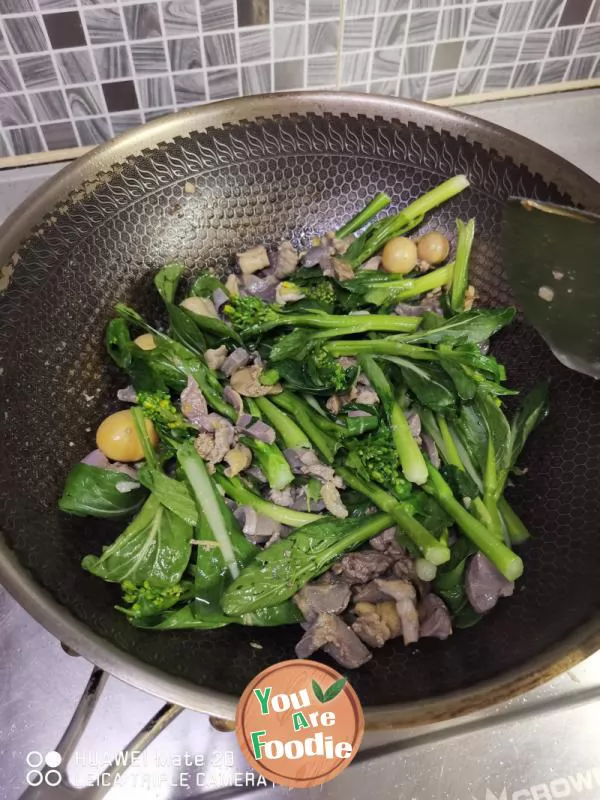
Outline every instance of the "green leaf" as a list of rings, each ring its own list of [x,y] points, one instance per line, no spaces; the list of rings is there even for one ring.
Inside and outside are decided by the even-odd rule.
[[[440,471],[450,486],[453,492],[458,499],[468,498],[473,499],[479,495],[479,491],[477,486],[471,477],[463,469],[447,463]]]
[[[467,604],[456,613],[453,619],[453,626],[458,629],[464,629],[472,627],[480,621],[484,616],[475,611],[471,606]]]
[[[347,682],[347,677],[342,677],[329,686],[327,690],[325,691],[322,702],[325,703],[329,702],[336,698],[343,690]]]
[[[118,491],[117,485],[132,481],[131,477],[121,472],[114,470],[95,467],[87,464],[79,463],[70,472],[67,478],[63,494],[58,503],[60,509],[64,512],[83,517],[88,516],[100,518],[115,519],[127,518],[139,510],[148,493],[141,487],[125,492]]]
[[[189,295],[207,298],[211,298],[214,291],[220,289],[230,296],[229,292],[223,283],[213,275],[208,272],[201,272],[192,284]]]
[[[513,307],[502,309],[478,309],[460,313],[448,320],[442,325],[436,328],[428,330],[421,330],[413,334],[401,335],[393,337],[406,343],[425,344],[436,344],[454,339],[458,339],[477,344],[485,341],[512,321],[516,312]]]
[[[442,368],[447,373],[451,380],[457,393],[462,400],[472,400],[476,394],[477,388],[477,382],[467,375],[462,365],[441,357],[440,362]]]
[[[199,314],[188,308],[182,307],[177,309],[198,332],[201,336],[200,329],[216,337],[218,341],[226,340],[224,341],[232,340],[239,344],[243,344],[240,336],[228,325],[220,319],[206,315]]]
[[[168,587],[178,582],[187,566],[191,551],[192,528],[160,503],[157,497],[151,494],[139,513],[114,543],[105,549],[100,557],[90,555],[83,558],[82,567],[106,581],[122,583],[127,580],[141,586],[146,580],[153,587]]]
[[[201,331],[185,313],[182,309],[175,305],[175,298],[177,289],[181,276],[185,269],[182,264],[173,263],[164,267],[155,275],[154,283],[165,305],[169,318],[169,336],[184,345],[199,356],[206,350],[206,341]]]
[[[124,319],[117,318],[112,320],[108,323],[105,335],[105,343],[108,354],[119,367],[128,371],[132,358],[131,349],[133,344],[127,323]]]
[[[483,420],[492,439],[495,455],[496,467],[499,474],[510,467],[511,447],[511,431],[509,422],[495,399],[479,390],[475,400],[475,404],[480,415]],[[486,436],[486,457],[487,455],[487,434]]]
[[[162,268],[155,276],[154,283],[161,297],[166,304],[174,304],[176,293],[181,276],[185,269],[184,265],[177,263],[171,263]]]
[[[533,430],[538,425],[546,418],[549,408],[549,385],[547,381],[539,384],[523,398],[522,402],[512,421],[510,437],[510,466],[514,467],[522,451],[528,437]]]
[[[389,359],[399,366],[403,377],[409,389],[421,404],[437,412],[444,413],[455,408],[456,402],[453,384],[439,364],[428,362],[422,362],[418,363],[407,359],[394,357]]]
[[[324,693],[317,681],[314,678],[312,681],[312,686],[313,692],[316,698],[319,702],[324,703],[325,701],[324,697]]]
[[[150,468],[145,465],[140,468],[139,473],[140,482],[154,493],[162,504],[189,525],[194,526],[198,523],[198,514],[195,503],[186,485],[182,482],[169,477],[160,470]]]

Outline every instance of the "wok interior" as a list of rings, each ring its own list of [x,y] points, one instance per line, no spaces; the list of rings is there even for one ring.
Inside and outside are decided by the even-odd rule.
[[[472,187],[430,215],[422,228],[442,230],[455,241],[455,218],[477,217],[473,277],[484,305],[507,305],[511,298],[502,274],[499,239],[502,200],[517,193],[557,202],[578,202],[516,164],[461,138],[401,123],[350,117],[301,115],[196,134],[131,159],[79,202],[74,202],[22,249],[10,290],[0,304],[0,351],[3,355],[3,455],[0,465],[1,525],[19,560],[51,594],[94,631],[142,661],[202,686],[237,695],[257,672],[276,661],[293,657],[300,628],[251,629],[234,626],[207,632],[146,633],[135,629],[113,608],[119,591],[80,569],[81,557],[112,541],[122,525],[62,515],[55,506],[70,466],[93,447],[93,431],[104,414],[118,408],[115,391],[126,383],[104,355],[103,330],[116,301],[126,301],[159,322],[159,310],[151,280],[154,271],[168,261],[184,261],[191,273],[205,266],[222,275],[232,267],[234,251],[260,243],[274,245],[285,237],[305,246],[313,235],[338,227],[378,191],[388,191],[397,209],[449,176],[466,171]],[[475,684],[526,662],[595,614],[600,596],[597,567],[599,557],[600,397],[591,380],[562,368],[534,331],[519,320],[494,340],[494,353],[507,367],[510,385],[525,390],[544,377],[551,376],[551,415],[528,444],[523,460],[530,469],[508,496],[536,537],[521,550],[527,568],[515,594],[475,628],[457,632],[447,641],[423,640],[409,650],[397,638],[375,653],[373,660],[351,676],[353,684],[365,705],[391,704],[439,695]]]

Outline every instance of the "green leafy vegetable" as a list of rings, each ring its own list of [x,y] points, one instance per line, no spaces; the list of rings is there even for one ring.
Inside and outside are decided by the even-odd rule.
[[[64,512],[83,517],[87,516],[110,519],[120,519],[129,517],[139,510],[148,493],[141,487],[121,492],[118,487],[126,483],[132,483],[132,479],[127,475],[116,470],[100,468],[79,462],[68,474],[63,494],[58,503],[60,509]]]

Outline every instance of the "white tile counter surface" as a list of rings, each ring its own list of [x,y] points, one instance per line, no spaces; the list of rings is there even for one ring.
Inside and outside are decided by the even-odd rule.
[[[578,796],[586,800],[600,799],[600,702],[593,697],[597,688],[600,695],[600,653],[570,673],[536,691],[484,714],[483,721],[462,721],[449,738],[441,729],[390,734],[367,734],[358,761],[333,782],[320,789],[302,791],[302,798],[409,800],[547,800]],[[25,789],[26,757],[32,751],[51,751],[62,734],[91,671],[86,661],[66,655],[58,642],[29,617],[0,587],[0,800],[16,800]],[[140,765],[130,769],[122,786],[111,791],[109,800],[181,800],[199,796],[221,798],[250,794],[257,799],[289,797],[288,790],[237,788],[216,792],[223,783],[241,783],[246,768],[232,734],[216,733],[205,716],[189,712],[182,713],[148,750]],[[535,139],[600,180],[600,90],[493,103],[461,109]],[[161,706],[161,701],[111,678],[97,711],[72,762],[70,774],[75,785],[85,785],[103,763],[109,760]],[[63,165],[53,165],[0,172],[0,219],[4,217]],[[206,759],[204,767],[184,765],[200,754]],[[369,748],[388,746],[374,758],[366,759]],[[47,796],[56,800],[72,796],[60,791]]]

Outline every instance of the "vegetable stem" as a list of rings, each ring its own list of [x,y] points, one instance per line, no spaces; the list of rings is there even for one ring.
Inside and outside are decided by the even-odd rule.
[[[273,402],[278,406],[293,415],[298,425],[304,432],[321,455],[328,463],[332,463],[339,445],[329,433],[325,432],[313,418],[317,414],[303,400],[285,389],[282,393],[272,396]]]
[[[266,397],[260,397],[255,399],[256,405],[262,414],[273,427],[276,431],[286,448],[311,447],[311,441],[304,432],[287,413],[279,408]]]
[[[451,262],[416,278],[410,278],[374,285],[364,295],[365,302],[377,305],[388,305],[413,298],[444,286],[451,279],[455,263]]]
[[[465,295],[468,285],[468,274],[469,260],[473,242],[475,229],[475,220],[471,219],[466,223],[457,219],[457,228],[458,234],[454,269],[451,278],[448,283],[450,290],[450,305],[455,314],[464,311],[465,299]]]
[[[359,212],[340,228],[336,231],[336,237],[342,239],[358,230],[373,217],[377,214],[384,208],[390,204],[391,198],[385,193],[378,193],[367,205],[366,207]]]
[[[498,502],[498,509],[507,531],[509,537],[512,544],[516,545],[521,544],[528,540],[531,535],[524,523],[510,505],[503,495]]]
[[[337,357],[363,354],[377,356],[389,356],[404,357],[419,360],[434,361],[439,360],[438,354],[433,350],[415,345],[406,344],[391,338],[343,341],[335,341],[327,343],[326,348],[332,355]]]

